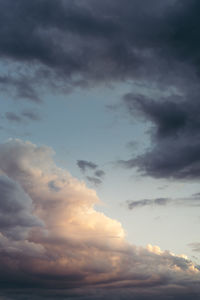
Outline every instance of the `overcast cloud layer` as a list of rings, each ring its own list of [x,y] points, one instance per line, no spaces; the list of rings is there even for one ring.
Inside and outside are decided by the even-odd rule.
[[[185,80],[189,80],[192,85],[198,78],[199,58],[198,21],[199,2],[194,0],[190,1],[172,1],[163,2],[156,0],[152,3],[146,0],[140,1],[136,0],[114,1],[69,1],[38,0],[32,1],[18,0],[14,3],[10,0],[1,0],[1,26],[0,35],[1,39],[0,52],[1,58],[6,62],[8,71],[0,77],[3,86],[14,87],[17,91],[18,96],[38,101],[34,87],[42,80],[49,80],[55,85],[62,86],[63,79],[66,85],[72,84],[81,85],[102,81],[103,82],[129,79],[168,84],[179,88]],[[13,75],[13,67],[16,66],[15,72]]]

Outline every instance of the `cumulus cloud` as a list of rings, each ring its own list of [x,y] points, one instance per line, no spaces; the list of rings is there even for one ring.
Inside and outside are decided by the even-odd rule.
[[[32,215],[32,200],[23,190],[17,183],[5,176],[0,176],[0,196],[1,194],[0,203],[0,224],[1,232],[4,236],[9,237],[16,240],[25,238],[30,229],[35,226],[41,226],[42,222],[36,217]]]
[[[74,297],[86,297],[99,298],[92,291],[99,291],[103,299],[107,289],[110,291],[109,296],[114,298],[125,293],[128,299],[135,295],[137,300],[148,296],[148,299],[163,299],[166,292],[173,284],[175,299],[179,300],[180,296],[188,293],[193,286],[198,286],[200,278],[198,268],[189,260],[185,257],[175,255],[167,251],[163,251],[158,247],[149,245],[146,249],[130,245],[125,238],[125,233],[120,223],[95,210],[94,205],[98,204],[99,200],[94,190],[88,189],[85,184],[72,177],[67,171],[57,167],[52,159],[53,151],[45,146],[37,146],[31,143],[18,140],[12,140],[0,145],[0,211],[2,216],[0,224],[0,249],[1,255],[0,260],[1,270],[0,279],[1,295],[16,299],[30,293],[31,289],[37,287],[38,298],[44,296],[40,289],[43,289],[49,299],[57,294],[66,298],[74,293]],[[198,287],[193,294],[199,293]],[[16,288],[19,292],[14,295]],[[132,292],[128,296],[128,291]]]

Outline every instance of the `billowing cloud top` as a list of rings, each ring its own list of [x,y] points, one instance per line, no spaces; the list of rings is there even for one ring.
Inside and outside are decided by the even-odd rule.
[[[57,293],[64,297],[71,295],[76,296],[99,298],[95,295],[98,291],[106,300],[106,288],[110,290],[109,297],[115,299],[123,295],[128,299],[134,295],[136,299],[166,299],[164,295],[178,295],[173,299],[179,299],[184,294],[188,300],[192,290],[195,300],[200,291],[198,286],[200,278],[198,269],[185,257],[175,255],[171,253],[149,245],[147,249],[131,245],[126,241],[124,231],[120,223],[95,210],[94,205],[98,204],[99,200],[94,190],[88,189],[85,184],[72,177],[67,171],[57,167],[52,158],[53,151],[46,146],[38,147],[29,142],[24,142],[20,140],[10,140],[0,146],[0,213],[1,217],[0,226],[0,262],[1,266],[0,283],[2,295],[10,295],[11,299],[18,299],[18,295],[28,295],[33,288],[37,287],[37,294],[39,298],[44,292],[49,299],[55,299]],[[53,291],[47,292],[53,286]]]

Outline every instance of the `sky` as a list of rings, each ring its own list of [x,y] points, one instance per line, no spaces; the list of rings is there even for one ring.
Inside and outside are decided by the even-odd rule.
[[[0,100],[1,104],[0,119],[0,300],[78,299],[83,300],[181,300],[200,299],[200,186],[200,44],[199,40],[200,28],[200,2],[196,0],[100,0],[0,0]]]

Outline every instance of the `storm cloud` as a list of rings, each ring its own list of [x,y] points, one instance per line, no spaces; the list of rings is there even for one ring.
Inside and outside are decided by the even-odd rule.
[[[144,153],[121,163],[127,167],[136,167],[144,174],[159,178],[193,179],[199,178],[200,174],[200,145],[199,141],[200,135],[200,124],[199,119],[200,111],[199,98],[192,95],[192,93],[186,98],[180,98],[180,96],[172,97],[174,96],[158,100],[149,98],[143,95],[127,94],[124,98],[124,102],[126,105],[130,114],[134,117],[137,115],[142,117],[144,121],[149,122],[151,126],[149,130],[152,144],[152,147]]]
[[[199,61],[199,45],[198,41],[199,31],[199,2],[195,0],[189,1],[178,1],[173,0],[165,2],[154,1],[153,4],[146,0],[142,1],[135,0],[115,1],[83,1],[39,0],[33,1],[18,0],[14,3],[10,0],[0,0],[1,9],[0,16],[1,23],[0,36],[1,40],[0,55],[4,72],[2,76],[2,88],[7,90],[12,88],[17,91],[19,97],[39,101],[38,88],[41,83],[50,83],[51,88],[59,87],[67,91],[70,86],[86,86],[100,82],[131,80],[135,81],[142,80],[150,83],[165,84],[167,88],[171,86],[183,87],[185,80],[193,84],[198,81]]]

